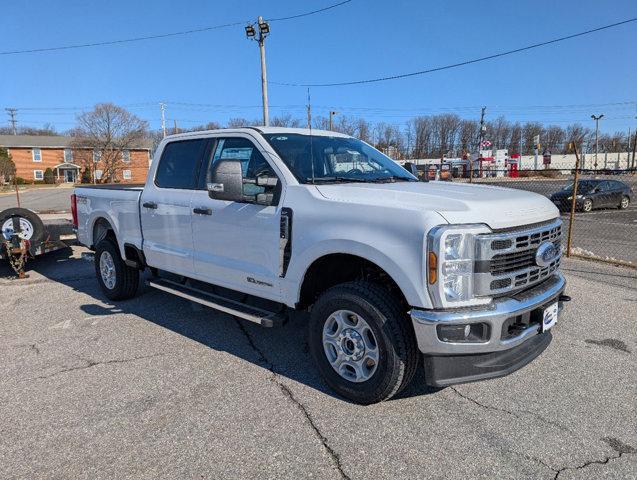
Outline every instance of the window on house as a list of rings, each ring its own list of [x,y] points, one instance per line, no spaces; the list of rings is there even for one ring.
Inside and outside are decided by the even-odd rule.
[[[67,163],[72,163],[73,161],[73,151],[69,148],[68,148],[64,150],[64,162]]]
[[[43,180],[44,178],[43,174],[43,170],[34,170],[34,179],[37,180]]]
[[[122,158],[123,162],[128,163],[130,163],[130,151],[128,150],[123,150],[122,153]]]
[[[123,178],[124,180],[128,180],[132,179],[132,177],[131,170],[123,170],[122,172]]]
[[[101,160],[102,152],[99,150],[93,150],[93,161],[97,163],[98,162]]]
[[[36,162],[40,162],[42,161],[41,150],[40,148],[34,148],[32,149],[32,153],[33,161]]]

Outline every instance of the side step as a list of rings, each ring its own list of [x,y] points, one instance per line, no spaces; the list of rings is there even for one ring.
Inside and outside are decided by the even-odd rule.
[[[165,279],[151,279],[147,281],[147,285],[153,288],[167,292],[225,313],[253,322],[265,327],[270,327],[281,326],[285,319],[285,314],[281,312],[273,312],[255,307],[211,293],[195,288]]]

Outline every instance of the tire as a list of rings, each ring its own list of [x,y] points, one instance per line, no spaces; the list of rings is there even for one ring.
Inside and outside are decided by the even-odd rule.
[[[593,203],[591,199],[585,199],[582,205],[582,212],[587,213],[591,212],[593,209]]]
[[[620,204],[618,208],[624,210],[622,209],[627,209],[630,203],[630,199],[629,197],[624,195],[621,200]]]
[[[308,334],[309,349],[319,371],[329,386],[340,395],[358,404],[370,404],[386,400],[397,394],[411,382],[418,365],[419,357],[415,337],[407,316],[398,299],[377,284],[365,281],[358,281],[338,285],[323,293],[312,308]],[[352,330],[361,327],[362,323],[366,326],[350,345],[354,347],[353,357],[338,357],[349,359],[362,355],[363,366],[358,370],[365,374],[353,379],[355,368],[351,367],[352,362],[344,361],[339,367],[335,366],[338,360],[334,360],[335,355],[346,355],[346,345],[353,336]],[[338,323],[337,318],[355,321],[357,326],[352,327],[341,322],[344,328],[337,328],[338,336],[332,337],[332,325]],[[339,350],[333,345],[339,342],[343,347]],[[375,356],[377,361],[373,361],[369,355]],[[337,367],[344,373],[337,373]]]
[[[12,218],[17,216],[24,231],[20,236],[34,245],[37,245],[46,239],[46,230],[42,221],[37,214],[29,210],[22,208],[10,208],[0,212],[0,228],[2,231],[2,238],[6,240],[12,230]]]
[[[104,294],[111,300],[124,300],[134,297],[137,291],[139,283],[139,270],[126,265],[122,258],[118,247],[115,241],[110,238],[105,238],[98,243],[95,250],[95,269],[98,282]],[[103,268],[110,272],[102,272]]]

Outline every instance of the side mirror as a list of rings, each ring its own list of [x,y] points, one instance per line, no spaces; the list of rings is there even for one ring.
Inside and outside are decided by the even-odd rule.
[[[209,181],[207,187],[210,198],[221,200],[236,201],[243,201],[243,175],[241,162],[237,160],[219,160],[214,167],[210,175]]]

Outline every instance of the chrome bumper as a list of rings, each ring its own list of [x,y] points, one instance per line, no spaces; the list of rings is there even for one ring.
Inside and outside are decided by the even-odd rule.
[[[444,310],[423,310],[413,309],[409,312],[411,317],[417,340],[419,349],[423,353],[429,355],[457,355],[493,352],[510,349],[519,345],[539,333],[539,325],[532,325],[513,338],[501,339],[502,326],[508,319],[521,315],[557,301],[564,290],[566,283],[562,274],[558,272],[540,284],[512,297],[497,298],[490,304],[485,306]],[[444,342],[439,339],[436,328],[440,324],[463,324],[480,322],[489,324],[491,335],[487,342],[477,343],[456,343]]]

